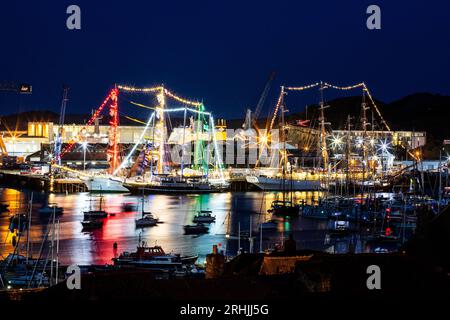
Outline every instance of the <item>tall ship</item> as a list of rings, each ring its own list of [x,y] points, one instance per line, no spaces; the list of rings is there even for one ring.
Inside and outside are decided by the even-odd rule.
[[[202,178],[183,178],[175,176],[167,176],[163,177],[158,177],[147,183],[143,182],[131,181],[126,182],[122,185],[130,192],[136,194],[144,192],[145,193],[206,193],[221,192],[227,190],[229,184],[225,183],[213,183]]]
[[[390,147],[395,144],[407,152],[412,145],[395,137],[380,130],[385,128],[387,132],[391,131],[371,97],[364,83],[348,87],[340,87],[321,82],[301,87],[281,87],[281,91],[270,122],[266,126],[266,133],[257,136],[257,147],[260,155],[251,174],[245,176],[246,181],[261,190],[270,191],[282,191],[286,190],[301,191],[330,190],[339,193],[354,193],[366,190],[388,190],[392,187],[391,174],[395,177],[394,162],[394,156]],[[324,90],[329,88],[344,90],[362,88],[361,109],[359,117],[348,116],[343,129],[335,130],[331,127],[331,123],[326,121],[325,110],[331,106],[325,104]],[[287,92],[304,90],[319,87],[320,93],[320,102],[312,108],[312,116],[308,119],[306,110],[305,120],[285,121],[286,106],[285,99]],[[243,128],[251,128],[252,122],[249,115]],[[371,118],[369,113],[371,109],[366,101],[367,96],[372,104]],[[380,117],[381,123],[375,119],[375,114]],[[274,126],[278,118],[278,127]]]
[[[57,174],[64,171],[66,177],[75,177],[83,181],[90,192],[121,192],[170,193],[196,193],[219,192],[227,189],[228,184],[225,180],[221,154],[218,149],[216,127],[212,113],[206,110],[202,102],[189,100],[179,97],[162,86],[147,88],[133,88],[117,85],[110,92],[104,101],[86,123],[83,129],[63,145],[63,116],[60,120],[59,128],[54,147],[53,166]],[[136,122],[144,126],[138,136],[130,137],[128,130],[124,133],[119,130],[118,94],[151,94],[156,98],[153,106],[147,106],[130,101],[133,105],[152,110],[145,121],[123,115],[127,120]],[[97,144],[107,145],[105,152],[97,149],[93,152],[106,154],[106,160],[102,157],[97,161],[86,161],[86,153]],[[109,124],[106,132],[100,132],[99,122],[101,111],[109,108],[109,114],[104,118]],[[61,160],[64,154],[75,153],[76,164],[67,161],[68,166],[63,166]],[[67,90],[65,90],[61,114],[64,114]],[[126,143],[121,141],[121,135],[127,134]],[[107,162],[107,168],[103,167],[103,161]],[[89,158],[93,158],[94,154],[88,154]],[[82,154],[82,162],[78,157]],[[94,130],[87,130],[92,126]]]
[[[166,108],[165,99],[159,97],[159,106],[150,118],[146,141],[140,144],[140,149],[133,164],[122,171],[125,176],[123,186],[132,193],[205,193],[220,192],[226,190],[229,185],[224,179],[223,166],[217,148],[215,126],[211,113],[205,111],[203,104],[195,103],[196,109],[186,107],[177,109]],[[183,112],[183,118],[171,117],[172,112]]]
[[[297,148],[288,143],[289,138],[287,133],[288,129],[285,119],[284,92],[283,86],[282,91],[267,134],[259,137],[258,146],[262,154],[267,152],[268,156],[267,160],[270,165],[268,168],[261,165],[261,157],[257,162],[252,174],[245,177],[246,181],[261,190],[266,191],[284,191],[288,190],[295,191],[314,191],[321,190],[324,186],[321,181],[319,173],[320,169],[312,168],[308,171],[303,167],[298,165],[292,152]],[[280,112],[278,129],[277,129],[280,140],[273,140],[273,128],[278,111]],[[250,127],[250,120],[246,120],[246,124],[244,124],[244,128]],[[296,171],[300,168],[300,172]],[[305,150],[311,149],[309,147]]]

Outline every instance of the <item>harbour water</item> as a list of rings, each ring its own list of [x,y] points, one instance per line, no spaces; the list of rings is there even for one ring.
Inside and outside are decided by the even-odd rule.
[[[54,203],[64,208],[64,214],[57,218],[60,222],[59,260],[61,264],[75,264],[82,265],[111,263],[112,258],[123,251],[134,251],[139,240],[146,241],[148,245],[161,245],[165,251],[189,255],[194,254],[199,256],[199,262],[203,262],[213,245],[217,244],[228,256],[236,255],[239,246],[246,251],[250,250],[249,241],[250,229],[254,238],[253,251],[270,249],[279,244],[292,233],[299,249],[325,250],[338,253],[348,252],[350,246],[357,252],[365,251],[359,234],[332,240],[327,234],[327,221],[305,219],[301,217],[277,220],[277,230],[263,231],[261,247],[259,243],[259,225],[272,217],[267,212],[273,200],[281,197],[281,193],[266,192],[220,193],[197,195],[145,195],[145,211],[150,211],[163,222],[153,227],[137,229],[134,221],[141,216],[142,197],[128,194],[104,194],[104,209],[112,215],[105,219],[103,228],[88,232],[82,230],[83,211],[89,209],[90,200],[96,200],[91,204],[95,209],[98,205],[99,195],[92,195],[88,193],[68,194],[50,194],[34,192],[30,238],[32,255],[37,256],[41,244],[51,225],[51,216],[41,214],[37,211],[44,203]],[[10,212],[0,214],[0,229],[1,233],[0,254],[4,257],[14,250],[12,245],[13,235],[8,231],[9,217],[16,213],[27,213],[31,192],[0,188],[0,200],[10,203]],[[215,223],[210,224],[209,233],[201,235],[184,235],[183,226],[192,223],[193,216],[200,209],[212,211],[216,218]],[[323,195],[318,192],[296,192],[293,199],[310,203]],[[133,204],[135,210],[128,212],[123,210],[123,203]],[[22,238],[20,247],[21,253],[25,253],[26,243]],[[242,236],[238,240],[239,229]],[[113,247],[117,242],[117,250]]]

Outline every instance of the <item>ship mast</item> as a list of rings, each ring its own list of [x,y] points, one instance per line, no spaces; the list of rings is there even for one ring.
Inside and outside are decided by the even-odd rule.
[[[348,115],[347,120],[347,134],[345,154],[346,164],[346,171],[345,169],[346,177],[346,183],[345,187],[346,193],[347,195],[349,192],[349,181],[350,167],[349,163],[350,163],[351,143],[351,119],[350,115]]]
[[[164,170],[163,166],[165,153],[165,138],[166,134],[165,121],[165,116],[164,112],[165,106],[165,91],[164,87],[162,87],[161,92],[158,96],[159,105],[158,112],[159,116],[159,120],[157,125],[160,133],[159,155],[158,166],[158,174],[163,174]]]
[[[370,108],[366,105],[365,98],[365,91],[363,88],[362,105],[362,113],[361,120],[363,132],[362,142],[363,158],[363,167],[362,186],[364,192],[364,184],[366,171],[366,167],[368,163],[368,153],[366,141],[367,141],[367,127],[369,124],[367,120],[367,115],[366,111]]]
[[[281,118],[281,137],[283,141],[283,150],[281,163],[282,167],[282,181],[283,199],[283,203],[285,203],[285,188],[286,184],[285,177],[287,161],[286,145],[285,126],[285,122],[284,115],[285,111],[284,104],[284,94],[285,96],[284,86],[281,86],[281,102],[280,109],[281,115],[280,120]]]
[[[328,155],[326,141],[326,130],[325,125],[326,125],[324,113],[324,109],[328,108],[330,106],[325,106],[324,100],[323,91],[325,88],[322,81],[321,81],[320,86],[320,95],[321,97],[319,111],[320,109],[320,119],[319,117],[320,125],[320,139],[319,143],[320,147],[321,157],[323,161],[323,166],[326,171],[328,167]]]

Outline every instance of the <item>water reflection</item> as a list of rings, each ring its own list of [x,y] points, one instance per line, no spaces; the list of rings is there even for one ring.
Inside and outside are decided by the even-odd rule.
[[[340,251],[346,252],[349,246],[348,241],[334,243],[326,238],[327,221],[306,220],[299,218],[288,220],[278,219],[278,229],[259,234],[259,225],[272,217],[267,212],[273,200],[282,198],[281,193],[247,192],[249,193],[224,193],[197,195],[145,195],[144,210],[150,211],[163,222],[154,227],[139,229],[135,228],[135,220],[141,217],[142,197],[122,194],[104,194],[104,209],[113,216],[106,218],[102,229],[86,232],[82,230],[83,211],[90,207],[90,200],[97,200],[91,203],[94,208],[98,205],[98,196],[87,193],[71,194],[51,194],[33,193],[32,225],[30,234],[32,251],[36,255],[43,239],[49,230],[49,216],[38,214],[38,210],[44,203],[55,203],[64,208],[64,213],[60,218],[60,252],[59,257],[62,264],[109,264],[116,253],[135,250],[139,237],[150,245],[159,244],[168,252],[175,252],[188,255],[197,253],[201,261],[210,252],[213,244],[218,244],[227,254],[234,255],[238,249],[237,235],[240,227],[242,237],[239,245],[245,250],[249,250],[249,241],[244,237],[251,234],[255,237],[254,250],[259,250],[259,239],[263,238],[262,249],[273,248],[292,232],[299,248]],[[9,202],[11,211],[0,216],[1,243],[0,252],[3,256],[13,250],[11,243],[11,234],[8,230],[8,216],[18,212],[28,212],[29,192],[21,192],[10,189],[0,189],[0,200]],[[199,236],[183,234],[183,225],[191,224],[195,212],[201,210],[212,210],[217,222],[210,224],[209,233]],[[321,194],[317,192],[295,192],[293,200],[309,203],[317,200]],[[135,209],[130,212],[123,212],[122,207],[123,203],[132,203]],[[114,242],[119,245],[116,251],[113,247]],[[24,243],[20,250],[24,250]]]

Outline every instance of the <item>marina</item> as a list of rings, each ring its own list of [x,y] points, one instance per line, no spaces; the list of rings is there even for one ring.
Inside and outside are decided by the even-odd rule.
[[[399,144],[380,112],[365,83],[353,85],[351,89],[362,89],[361,118],[353,123],[349,115],[344,132],[333,130],[325,120],[324,89],[345,89],[325,82],[302,87],[282,87],[274,112],[267,120],[267,132],[252,130],[252,113],[248,110],[244,130],[229,136],[224,119],[215,124],[212,113],[207,111],[202,103],[181,98],[163,87],[137,88],[116,85],[102,104],[74,139],[63,143],[64,126],[61,120],[53,141],[46,147],[50,152],[46,157],[41,153],[39,163],[27,162],[8,164],[9,170],[0,171],[2,213],[0,227],[4,240],[0,249],[2,286],[8,290],[52,287],[66,280],[65,267],[76,265],[86,274],[99,272],[104,274],[144,272],[156,279],[200,279],[221,278],[227,264],[231,266],[245,255],[289,256],[279,260],[290,273],[294,272],[291,255],[300,252],[322,253],[335,255],[400,254],[416,236],[419,221],[436,218],[448,205],[448,159],[443,161],[441,152],[437,167],[424,170],[422,152],[425,141],[410,139]],[[139,139],[128,145],[119,142],[118,100],[120,93],[156,93],[156,107],[150,114],[144,127],[138,127]],[[303,138],[296,136],[298,129],[285,119],[286,91],[315,89],[320,91],[317,126],[301,126],[303,133],[313,137],[302,148]],[[111,118],[108,129],[107,144],[103,146],[108,163],[86,167],[86,157],[92,157],[105,137],[98,137],[96,121],[108,102]],[[387,129],[389,140],[366,128],[369,124],[366,112],[369,108],[378,112],[377,120],[372,113],[371,126],[377,121]],[[83,161],[75,164],[62,159],[74,149],[82,150]],[[245,148],[243,166],[236,163],[240,150],[235,154],[234,144]],[[185,104],[182,108],[168,107],[168,98]],[[413,160],[409,162],[394,160],[402,155]],[[181,113],[183,118],[171,118],[171,113]],[[355,136],[352,127],[362,127]],[[366,99],[371,100],[371,107],[367,107]],[[4,160],[9,157],[4,150]]]
[[[314,317],[329,309],[333,316],[350,314],[357,304],[389,316],[388,303],[401,311],[415,309],[415,300],[450,298],[450,138],[449,43],[445,41],[449,29],[448,4],[410,3],[406,6],[388,0],[375,4],[337,2],[321,3],[282,0],[278,2],[239,3],[147,2],[101,4],[91,1],[78,4],[4,3],[0,20],[2,35],[0,94],[0,302],[33,303],[33,308],[8,307],[16,317],[55,315],[63,319],[67,316],[54,308],[69,303],[68,309],[94,317],[80,302],[103,303],[102,319],[110,309],[117,318],[120,310],[133,319],[133,311],[161,314],[165,318],[274,318],[302,317],[310,308]]]

